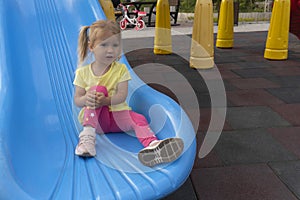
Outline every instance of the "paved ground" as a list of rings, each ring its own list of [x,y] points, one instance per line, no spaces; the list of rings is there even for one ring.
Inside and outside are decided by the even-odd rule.
[[[221,49],[215,48],[215,61],[217,68],[220,72],[225,86],[227,103],[227,113],[224,127],[221,136],[213,150],[203,159],[197,158],[190,176],[184,185],[165,200],[192,200],[196,199],[207,200],[288,200],[300,199],[300,40],[290,34],[288,59],[284,61],[271,61],[263,58],[267,33],[264,29],[251,29],[255,32],[239,32],[234,34],[234,49]],[[153,37],[147,37],[131,39],[127,37],[124,41],[124,48],[128,59],[133,67],[148,63],[156,64],[160,63],[170,66],[185,77],[192,86],[197,96],[200,108],[201,119],[197,132],[198,150],[201,145],[210,121],[211,113],[211,106],[210,95],[203,79],[196,70],[189,68],[188,61],[182,58],[189,55],[189,43],[186,36],[177,35],[172,37],[173,45],[173,50],[183,57],[174,54],[168,55],[153,55]],[[167,88],[153,83],[152,86],[178,101],[178,97]],[[173,81],[176,85],[176,79],[171,80],[173,75],[160,73],[167,79]],[[203,70],[209,73],[211,70]],[[214,76],[210,80],[214,82]],[[187,46],[184,51],[183,46]]]
[[[147,27],[141,31],[137,31],[129,28],[122,32],[122,36],[124,39],[131,38],[139,38],[150,37],[154,37],[155,33],[155,27]],[[268,31],[269,26],[269,22],[257,22],[252,24],[246,23],[241,23],[237,26],[234,26],[234,32],[247,32],[255,30],[258,31]],[[192,34],[192,30],[193,22],[179,22],[181,23],[177,26],[172,26],[172,35],[185,35]],[[215,24],[214,28],[214,32],[216,33],[218,28]]]

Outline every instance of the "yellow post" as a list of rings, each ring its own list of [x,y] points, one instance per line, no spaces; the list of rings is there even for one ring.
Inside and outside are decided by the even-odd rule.
[[[192,68],[199,68],[206,69],[214,67],[214,43],[213,20],[213,5],[212,0],[197,0],[196,2],[194,14],[194,18],[191,47],[190,66]]]
[[[154,54],[171,54],[172,52],[172,45],[171,28],[170,13],[170,9],[168,0],[159,0],[157,1],[156,10],[156,17],[155,28],[154,49]]]
[[[115,17],[113,4],[111,0],[99,0],[99,2],[107,18],[107,19],[111,20],[115,20]]]
[[[221,2],[219,15],[218,28],[216,44],[216,47],[221,48],[232,48],[233,46],[233,36],[234,16],[234,9],[233,0],[222,0]]]
[[[290,19],[290,0],[275,0],[274,2],[271,19],[267,38],[265,51],[264,54],[264,58],[274,60],[283,60],[287,59],[288,55],[288,43]]]

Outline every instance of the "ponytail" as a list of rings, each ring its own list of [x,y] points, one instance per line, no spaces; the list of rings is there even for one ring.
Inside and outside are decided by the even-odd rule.
[[[87,30],[91,27],[89,26],[83,26],[80,30],[78,41],[78,50],[77,48],[78,53],[78,57],[79,63],[82,63],[86,57],[88,52],[88,50],[89,40]]]

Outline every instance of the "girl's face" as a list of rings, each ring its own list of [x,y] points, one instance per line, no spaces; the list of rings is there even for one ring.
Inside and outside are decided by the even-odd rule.
[[[120,56],[121,50],[121,45],[120,36],[118,35],[111,35],[110,37],[106,37],[107,39],[100,41],[97,43],[92,47],[90,49],[94,54],[94,55],[96,62],[100,63],[106,66],[108,66]]]

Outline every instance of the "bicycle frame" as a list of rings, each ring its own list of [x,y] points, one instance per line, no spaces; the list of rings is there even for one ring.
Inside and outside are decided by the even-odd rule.
[[[128,10],[131,5],[127,5],[119,4],[120,7],[121,5],[123,12],[124,10],[123,18],[120,22],[120,27],[122,30],[126,29],[127,25],[130,24],[134,25],[136,30],[141,30],[145,27],[145,23],[142,18],[144,17],[142,16],[146,16],[146,13],[135,9],[134,12],[135,13],[137,13],[138,17],[134,16],[135,17],[131,18],[128,16]]]

